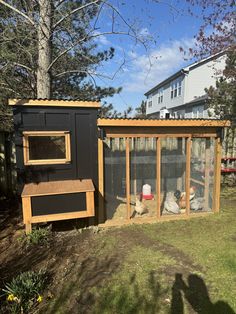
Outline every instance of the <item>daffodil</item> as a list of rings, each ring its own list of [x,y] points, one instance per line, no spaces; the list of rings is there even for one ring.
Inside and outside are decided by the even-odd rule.
[[[42,302],[43,298],[40,294],[37,299],[37,302],[40,303]]]
[[[7,301],[11,301],[10,302],[14,301],[15,297],[13,294],[9,294],[7,297]]]

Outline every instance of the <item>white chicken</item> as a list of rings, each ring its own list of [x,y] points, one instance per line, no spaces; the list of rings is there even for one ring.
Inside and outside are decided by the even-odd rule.
[[[190,209],[193,210],[200,210],[204,209],[204,198],[199,198],[201,197],[193,199],[190,202]]]
[[[145,204],[141,201],[140,201],[138,197],[136,197],[135,208],[135,212],[139,215],[141,215],[147,212],[148,210],[146,205],[145,207]]]
[[[166,211],[171,213],[176,214],[180,213],[180,209],[179,206],[176,201],[176,197],[175,197],[173,192],[168,192],[166,198],[165,202],[164,203],[164,207]]]

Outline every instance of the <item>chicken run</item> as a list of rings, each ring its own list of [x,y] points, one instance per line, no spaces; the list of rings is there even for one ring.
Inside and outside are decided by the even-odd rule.
[[[100,180],[100,192],[103,197],[99,203],[99,221],[107,225],[113,225],[133,222],[175,219],[193,217],[219,211],[220,179],[221,146],[224,127],[229,125],[228,121],[196,119],[182,120],[160,120],[108,119],[98,119],[98,126],[102,135],[99,141],[99,159],[100,169],[103,176]]]

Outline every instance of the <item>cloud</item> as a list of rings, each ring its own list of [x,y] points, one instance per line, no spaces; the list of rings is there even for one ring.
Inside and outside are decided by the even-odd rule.
[[[129,92],[133,92],[138,91],[145,92],[149,89],[153,87],[166,78],[180,69],[187,64],[183,57],[183,53],[180,52],[179,48],[182,47],[186,49],[193,46],[194,40],[192,39],[182,39],[163,44],[159,47],[157,49],[153,49],[149,55],[139,55],[136,53],[130,52],[129,55],[131,58],[129,69],[129,71],[126,71],[126,81],[124,84],[123,90]]]
[[[99,44],[106,46],[111,45],[111,43],[107,38],[107,37],[100,32],[96,31],[94,31],[93,34],[95,37],[95,41]]]

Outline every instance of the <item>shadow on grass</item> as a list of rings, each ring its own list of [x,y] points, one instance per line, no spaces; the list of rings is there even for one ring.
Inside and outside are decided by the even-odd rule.
[[[140,286],[136,280],[136,276],[134,273],[131,277],[130,275],[129,284],[125,285],[120,283],[119,282],[117,287],[108,287],[102,290],[100,300],[99,299],[95,305],[93,313],[123,313],[127,314],[146,313],[153,314],[158,313],[163,306],[163,300],[166,293],[157,279],[154,271],[149,273],[148,283],[148,287]]]
[[[109,257],[107,256],[100,258],[89,257],[83,260],[81,264],[72,268],[69,276],[62,282],[58,283],[60,286],[56,293],[58,297],[56,299],[52,300],[51,304],[45,304],[45,307],[41,309],[40,313],[54,314],[55,313],[86,313],[90,311],[93,306],[95,302],[95,297],[91,290],[94,287],[101,287],[103,281],[113,274],[119,266],[120,262],[120,257],[115,255]]]
[[[212,303],[204,280],[200,277],[194,274],[190,274],[188,277],[187,284],[183,281],[182,274],[177,273],[175,276],[175,280],[172,289],[171,314],[184,314],[184,299],[188,301],[189,304],[196,313],[203,314],[236,314],[233,310],[226,302],[222,301],[217,301],[216,303]]]

